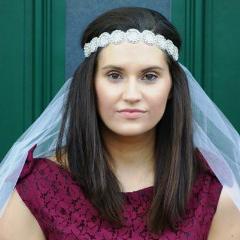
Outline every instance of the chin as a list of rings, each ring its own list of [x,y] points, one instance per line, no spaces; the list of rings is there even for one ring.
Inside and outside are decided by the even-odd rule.
[[[115,134],[117,135],[124,136],[132,137],[141,135],[146,133],[147,132],[148,132],[154,128],[155,127],[151,128],[142,128],[144,127],[138,128],[131,127],[127,128],[123,128],[125,129],[121,128],[122,129],[118,128],[110,128],[109,130]]]

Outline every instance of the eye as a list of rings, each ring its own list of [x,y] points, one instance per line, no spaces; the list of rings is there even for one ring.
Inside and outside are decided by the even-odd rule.
[[[119,73],[115,72],[109,72],[111,73],[107,74],[107,77],[111,80],[117,80],[121,79],[121,75]],[[147,73],[149,74],[145,74],[146,80],[147,81],[151,82],[155,81],[158,77],[157,75],[152,73]]]
[[[144,75],[147,76],[148,76],[147,79],[147,81],[154,81],[159,77],[155,74],[149,73]]]
[[[112,73],[107,74],[108,78],[112,79],[113,80],[118,80],[119,78],[117,77],[121,75],[116,72],[112,72]]]

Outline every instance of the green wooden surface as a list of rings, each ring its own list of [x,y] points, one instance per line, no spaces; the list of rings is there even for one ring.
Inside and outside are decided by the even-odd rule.
[[[64,75],[65,63],[64,55],[65,51],[65,0],[14,0],[10,1],[0,0],[0,70],[1,74],[0,115],[0,160],[4,156],[7,150],[39,115],[61,86],[65,79]],[[240,89],[240,75],[238,69],[240,47],[238,43],[240,39],[239,16],[240,2],[236,0],[202,0],[198,1],[186,0],[172,0],[172,21],[177,27],[183,38],[183,48],[179,60],[191,70],[209,96],[220,108],[240,133],[240,108],[238,96]]]
[[[172,0],[172,21],[179,31],[183,40],[183,48],[180,55],[180,62],[188,67],[206,92],[229,120],[239,133],[240,131],[240,106],[239,102],[240,82],[239,62],[240,48],[240,36],[239,19],[240,1],[234,0],[225,1],[223,0],[202,0],[198,1],[186,0]]]
[[[40,114],[65,81],[65,0],[11,0],[13,1],[0,0],[0,69],[1,75],[0,114],[0,158],[1,160],[9,148],[18,138]]]

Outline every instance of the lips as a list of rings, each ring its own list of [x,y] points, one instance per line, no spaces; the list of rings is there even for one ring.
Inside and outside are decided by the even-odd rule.
[[[136,111],[132,112],[128,111],[124,111],[117,113],[122,117],[126,119],[135,119],[143,117],[145,113],[143,112]]]
[[[146,111],[139,109],[123,109],[118,112],[127,112],[131,113],[138,112],[143,113]]]

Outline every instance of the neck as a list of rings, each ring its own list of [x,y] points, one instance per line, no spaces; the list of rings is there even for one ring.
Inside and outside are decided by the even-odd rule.
[[[109,152],[111,156],[111,160],[110,163],[114,170],[118,172],[124,171],[144,172],[142,171],[148,172],[153,171],[154,159],[154,154],[155,132],[155,128],[141,135],[135,136],[122,136],[105,129],[102,132],[104,141]]]

